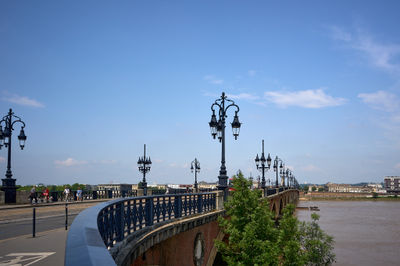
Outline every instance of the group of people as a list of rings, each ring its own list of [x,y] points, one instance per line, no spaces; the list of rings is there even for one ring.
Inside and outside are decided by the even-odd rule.
[[[71,192],[69,188],[70,187],[65,187],[64,191],[63,192],[65,201],[67,201],[68,202],[73,196],[72,197]],[[76,197],[77,201],[83,201],[83,192],[81,188],[82,187],[78,187],[77,191],[76,192]]]
[[[36,185],[31,188],[31,189],[29,197],[31,205],[38,202],[37,192],[36,189]],[[67,201],[65,202],[71,201],[74,197],[71,192],[70,188],[66,186],[63,192],[63,200]],[[43,201],[49,202],[51,198],[50,197],[50,193],[48,188],[46,186],[45,189],[42,191]],[[77,201],[83,201],[83,192],[80,186],[76,192],[76,197]]]

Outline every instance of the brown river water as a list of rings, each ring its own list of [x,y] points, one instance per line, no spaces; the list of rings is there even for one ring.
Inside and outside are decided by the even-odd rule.
[[[325,232],[334,237],[335,243],[336,265],[400,265],[400,201],[300,201],[298,207],[318,206],[320,210],[317,212],[320,216],[319,224]],[[311,211],[298,209],[296,212],[300,221],[310,221]]]

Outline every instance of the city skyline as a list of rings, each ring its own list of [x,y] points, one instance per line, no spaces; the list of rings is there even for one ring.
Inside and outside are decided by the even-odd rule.
[[[395,1],[387,1],[383,4],[361,1],[324,3],[317,1],[302,3],[280,4],[272,2],[206,1],[201,3],[121,1],[117,4],[106,1],[69,2],[65,1],[1,1],[0,9],[0,117],[5,116],[10,108],[25,121],[26,147],[21,151],[17,145],[13,145],[12,170],[18,185],[41,183],[47,184],[82,183],[137,183],[142,179],[136,164],[145,143],[153,164],[146,178],[148,183],[193,183],[194,179],[189,165],[195,157],[202,163],[198,181],[218,182],[221,148],[219,142],[212,139],[208,123],[211,117],[211,105],[224,91],[240,108],[239,117],[242,124],[238,140],[234,140],[230,125],[235,114],[232,110],[227,113],[226,164],[229,177],[240,169],[246,176],[258,177],[254,159],[261,151],[261,140],[265,140],[265,152],[273,158],[277,155],[292,169],[299,183],[342,183],[381,182],[385,176],[400,175],[400,43],[398,9],[400,4]],[[4,146],[0,152],[0,175],[4,178],[7,156]],[[270,170],[265,176],[274,180],[276,174]],[[14,130],[13,143],[17,143],[18,127]]]

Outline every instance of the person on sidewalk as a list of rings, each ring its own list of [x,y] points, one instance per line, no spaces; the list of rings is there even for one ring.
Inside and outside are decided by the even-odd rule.
[[[46,186],[43,192],[44,201],[45,199],[48,204],[49,200],[49,190]]]
[[[64,193],[65,200],[67,203],[69,199],[70,189],[66,186],[63,193]]]
[[[77,194],[77,201],[83,201],[82,192],[82,191],[81,187],[78,187]]]
[[[30,197],[29,195],[30,201],[30,203],[33,204],[33,199],[35,199],[35,204],[37,204],[37,196],[36,189],[36,185],[34,185],[31,190],[30,193]]]

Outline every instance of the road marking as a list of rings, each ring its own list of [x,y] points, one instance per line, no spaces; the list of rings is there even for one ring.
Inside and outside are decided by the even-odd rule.
[[[0,257],[0,266],[27,266],[35,263],[38,262],[43,259],[56,253],[54,252],[39,252],[35,253],[11,253],[3,257]],[[9,259],[4,257],[12,257]]]

